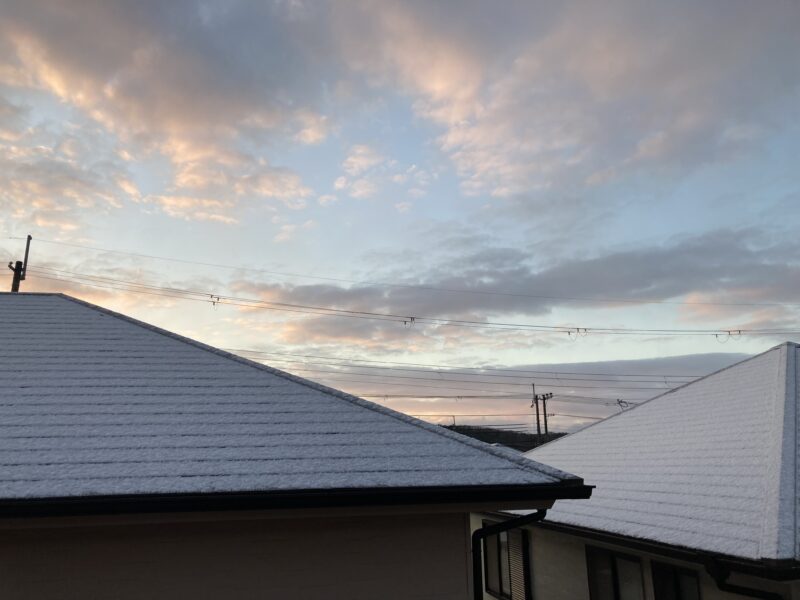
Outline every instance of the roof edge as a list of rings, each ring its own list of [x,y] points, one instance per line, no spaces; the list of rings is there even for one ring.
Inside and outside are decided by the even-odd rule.
[[[449,486],[316,489],[257,492],[223,492],[180,494],[143,494],[10,499],[0,500],[0,518],[15,518],[133,514],[205,512],[247,510],[331,508],[377,506],[387,507],[426,504],[441,505],[475,503],[497,503],[499,508],[504,503],[552,501],[562,499],[585,499],[590,497],[593,487],[572,481],[551,484],[539,484],[484,486]]]
[[[377,412],[480,450],[506,460],[523,469],[561,481],[570,480],[582,485],[582,478],[527,458],[523,454],[491,445],[423,421],[339,390],[309,380],[240,356],[117,312],[62,293],[48,293],[40,295],[56,296],[94,310],[128,322],[137,326],[196,347],[212,353],[269,373],[333,396],[366,409]]]
[[[775,580],[785,580],[800,579],[800,561],[789,559],[753,559],[659,542],[645,538],[639,538],[576,525],[572,525],[545,520],[534,524],[536,527],[607,543],[621,545],[640,551],[704,565],[715,562],[739,573],[758,576]]]

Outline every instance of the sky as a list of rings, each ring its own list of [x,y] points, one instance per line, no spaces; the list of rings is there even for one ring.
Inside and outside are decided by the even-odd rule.
[[[30,269],[22,290],[65,292],[222,348],[227,348],[414,414],[480,414],[458,422],[530,422],[529,383],[553,393],[553,427],[569,429],[649,396],[712,370],[800,335],[800,60],[800,4],[790,1],[620,2],[354,1],[74,1],[5,0],[0,12],[0,255],[21,260],[25,235],[32,234]],[[573,372],[600,373],[582,386],[566,377]],[[10,287],[10,272],[2,273],[0,287]]]

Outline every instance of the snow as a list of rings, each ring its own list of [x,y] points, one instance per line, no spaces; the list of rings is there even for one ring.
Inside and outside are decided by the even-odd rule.
[[[98,495],[389,487],[553,484],[578,478],[533,462],[512,451],[492,447],[357,398],[241,358],[59,294],[0,294],[0,471],[0,499]]]
[[[526,456],[584,476],[586,484],[597,486],[589,501],[560,500],[547,516],[550,521],[585,527],[696,549],[753,559],[798,559],[797,471],[798,463],[797,421],[799,352],[796,344],[787,343],[682,387],[581,431],[528,452]]]

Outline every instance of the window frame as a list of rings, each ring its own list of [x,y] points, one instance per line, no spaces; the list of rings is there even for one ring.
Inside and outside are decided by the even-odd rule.
[[[483,542],[483,551],[484,591],[494,597],[503,600],[512,600],[511,579],[511,567],[508,532],[506,531],[484,537]],[[490,588],[489,569],[490,554],[489,549],[490,540],[495,544],[497,559],[497,567],[498,581],[500,589],[494,589]],[[503,570],[502,566],[503,560],[503,552],[499,537],[504,534],[506,535],[505,557],[506,569],[509,579],[509,588],[507,592],[503,591]],[[493,522],[485,521],[481,524],[485,527],[494,523]]]
[[[702,600],[702,588],[700,582],[700,575],[697,570],[670,563],[657,560],[650,560],[651,577],[653,584],[653,592],[654,598],[657,598],[658,591],[655,584],[655,569],[661,567],[667,567],[672,571],[673,575],[674,590],[675,596],[678,600],[682,600],[679,577],[682,575],[689,575],[694,579],[696,587],[696,599]]]
[[[590,557],[591,554],[598,554],[602,553],[608,556],[611,569],[612,588],[612,592],[614,600],[621,600],[620,596],[619,575],[616,560],[621,559],[638,564],[641,583],[641,599],[647,598],[646,593],[646,586],[644,574],[644,565],[641,557],[603,547],[585,544],[585,557],[587,572],[587,581],[589,588],[590,600],[597,600],[591,597],[593,588],[594,574],[590,567],[593,561]]]

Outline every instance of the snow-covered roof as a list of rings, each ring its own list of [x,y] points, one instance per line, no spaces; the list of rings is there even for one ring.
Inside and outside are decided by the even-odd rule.
[[[561,501],[549,512],[547,520],[747,559],[799,559],[798,479],[798,345],[787,343],[669,392],[590,427],[528,452],[527,457],[582,474],[587,484],[596,486],[591,499],[583,502]]]
[[[586,489],[579,478],[530,461],[516,453],[499,449],[340,392],[210,347],[89,304],[59,294],[0,294],[0,502],[18,499],[167,494],[310,491],[452,487],[487,487],[522,490],[532,499],[539,488],[560,495],[581,495],[574,489]]]

